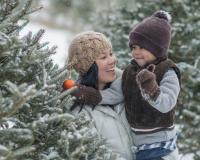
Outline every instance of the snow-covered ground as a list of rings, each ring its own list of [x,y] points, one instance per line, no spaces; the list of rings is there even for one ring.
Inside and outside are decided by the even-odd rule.
[[[67,56],[67,52],[69,44],[70,41],[73,36],[73,34],[69,32],[68,31],[55,29],[49,28],[48,27],[41,24],[31,22],[20,32],[20,36],[22,36],[26,35],[30,30],[33,34],[36,33],[41,29],[45,29],[45,32],[41,40],[41,42],[50,42],[49,45],[49,47],[57,45],[55,46],[59,47],[57,48],[57,52],[56,54],[52,56],[53,61],[61,67],[64,66],[65,61]]]
[[[181,155],[180,160],[193,160],[193,154],[191,153],[192,154],[188,154],[183,157]]]

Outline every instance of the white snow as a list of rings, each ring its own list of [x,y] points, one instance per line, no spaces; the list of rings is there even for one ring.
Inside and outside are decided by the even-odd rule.
[[[180,160],[193,160],[193,156],[194,156],[191,152],[190,154],[186,154],[186,155],[182,157],[183,156],[180,156]]]
[[[57,47],[57,52],[56,54],[52,56],[52,58],[55,64],[57,64],[61,67],[63,67],[67,56],[67,52],[69,43],[71,38],[73,35],[73,34],[65,30],[61,30],[50,28],[41,24],[31,22],[20,32],[20,36],[22,37],[28,33],[30,31],[32,31],[33,34],[37,33],[40,29],[45,29],[45,32],[41,40],[41,42],[50,42],[49,45],[49,47],[55,46],[55,44],[58,48]]]

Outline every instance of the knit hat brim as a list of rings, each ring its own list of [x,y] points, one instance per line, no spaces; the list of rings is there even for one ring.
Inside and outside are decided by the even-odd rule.
[[[151,52],[155,57],[160,58],[167,57],[167,50],[169,49],[165,48],[162,48],[154,43],[153,42],[153,41],[141,34],[137,32],[131,32],[131,34],[129,36],[129,47],[131,48],[134,46],[132,45],[137,45]]]

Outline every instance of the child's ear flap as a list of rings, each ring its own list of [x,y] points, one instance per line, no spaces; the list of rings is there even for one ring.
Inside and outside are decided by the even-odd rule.
[[[155,65],[154,64],[150,64],[147,68],[147,70],[151,71],[149,72],[154,72],[155,70]]]

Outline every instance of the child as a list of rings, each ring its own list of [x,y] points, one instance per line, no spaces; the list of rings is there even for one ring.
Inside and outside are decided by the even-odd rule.
[[[102,96],[102,103],[108,103],[110,104],[119,103],[124,99],[127,119],[133,132],[133,140],[137,148],[136,155],[136,160],[155,159],[178,159],[178,154],[176,146],[176,131],[174,125],[175,108],[179,92],[180,92],[180,72],[176,65],[171,60],[167,58],[167,51],[170,45],[171,33],[170,18],[169,14],[163,11],[158,11],[151,16],[145,19],[132,30],[129,36],[129,47],[131,47],[133,59],[123,72],[122,78],[115,81],[110,88],[101,92]],[[123,93],[120,97],[118,93]],[[121,82],[122,88],[119,87]]]
[[[179,70],[172,60],[168,59],[168,49],[170,44],[171,36],[170,15],[164,11],[158,11],[151,16],[145,19],[140,23],[130,32],[129,39],[129,46],[132,51],[133,60],[131,62],[124,71],[121,77],[114,81],[108,89],[101,91],[102,99],[101,104],[116,104],[124,101],[125,104],[126,116],[131,128],[133,135],[133,140],[136,147],[136,160],[158,160],[156,159],[174,160],[178,160],[178,153],[176,145],[176,131],[174,125],[175,108],[180,89],[180,72]]]

